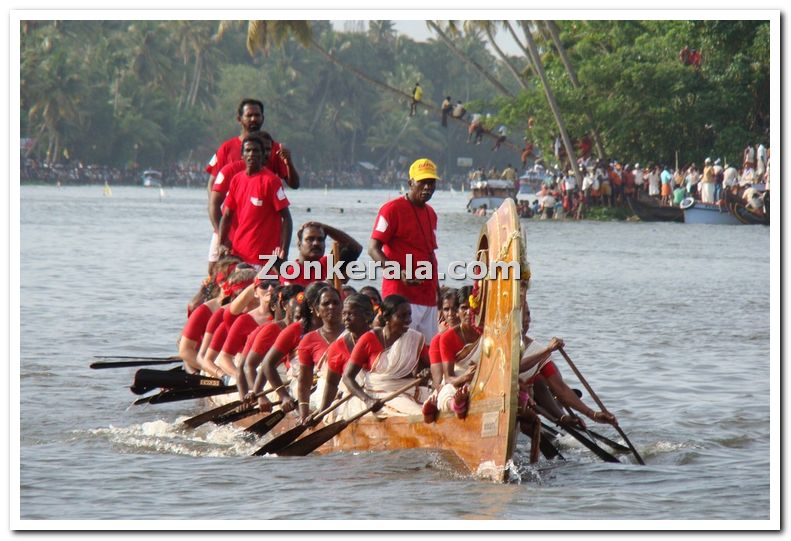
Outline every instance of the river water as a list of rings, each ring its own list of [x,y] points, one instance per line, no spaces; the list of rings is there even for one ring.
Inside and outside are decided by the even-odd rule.
[[[19,372],[18,526],[48,527],[42,520],[179,520],[174,527],[252,528],[239,520],[299,519],[301,529],[343,527],[339,520],[448,519],[440,523],[382,522],[392,528],[722,528],[747,529],[778,527],[779,457],[770,438],[770,410],[775,402],[779,358],[770,363],[770,228],[659,223],[523,221],[533,278],[528,296],[533,317],[531,335],[541,342],[561,336],[572,359],[643,456],[645,467],[622,455],[623,464],[604,464],[569,437],[559,441],[565,463],[542,461],[532,467],[521,460],[528,441],[521,435],[511,483],[501,485],[457,477],[434,453],[424,450],[289,459],[248,456],[258,445],[230,428],[181,429],[178,422],[207,408],[197,401],[141,407],[127,388],[135,369],[89,370],[93,355],[174,355],[188,300],[205,274],[209,231],[205,192],[118,187],[106,198],[98,186],[71,187],[23,186],[21,192],[20,363],[12,355],[12,373]],[[366,244],[378,207],[396,192],[290,190],[295,227],[308,219],[331,223]],[[432,202],[439,216],[439,264],[470,257],[483,219],[465,213],[466,193],[437,192]],[[561,357],[555,361],[570,385],[583,389]],[[97,527],[141,527],[144,523],[107,523]],[[91,522],[54,523],[66,528],[83,527]],[[597,424],[598,431],[619,439],[609,427]],[[149,522],[157,529],[171,522]]]

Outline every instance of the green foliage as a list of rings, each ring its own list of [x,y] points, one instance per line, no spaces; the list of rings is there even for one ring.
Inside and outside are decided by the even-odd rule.
[[[438,38],[419,43],[395,33],[391,21],[372,21],[365,33],[336,32],[327,21],[302,22],[280,21],[257,24],[253,43],[262,49],[248,54],[248,22],[231,22],[217,40],[218,21],[23,21],[21,25],[21,136],[35,138],[32,155],[54,163],[68,156],[92,164],[160,166],[185,159],[204,164],[221,142],[239,131],[235,110],[242,97],[257,97],[266,104],[264,129],[291,148],[299,166],[312,168],[345,167],[363,159],[379,165],[419,155],[431,156],[453,171],[456,156],[474,156],[476,167],[517,161],[522,135],[527,135],[548,155],[558,129],[539,82],[530,70],[525,71],[526,92],[489,47],[478,25],[454,25],[471,31],[454,35],[456,47],[495,76],[516,98],[505,97]],[[702,160],[706,155],[736,159],[746,144],[769,140],[769,23],[765,21],[654,21],[559,21],[560,36],[581,84],[575,90],[549,37],[535,33],[548,80],[572,139],[580,138],[592,128],[585,112],[589,110],[609,156],[628,162],[674,162],[677,152],[681,163]],[[492,113],[486,127],[509,126],[509,149],[491,154],[489,142],[482,146],[466,145],[464,127],[453,121],[446,131],[439,126],[438,106],[447,94],[466,103],[469,112]],[[408,96],[417,80],[423,85],[425,105],[415,117],[408,117],[408,98],[383,88],[382,83]],[[684,44],[702,51],[702,68],[682,65],[677,55]],[[529,64],[523,55],[510,59],[520,70]],[[330,53],[339,63],[328,60],[318,48]],[[526,129],[529,117],[536,119],[534,128]]]

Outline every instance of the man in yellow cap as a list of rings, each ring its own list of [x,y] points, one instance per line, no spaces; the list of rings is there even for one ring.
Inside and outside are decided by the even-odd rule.
[[[409,169],[409,191],[403,196],[383,204],[376,218],[368,249],[370,257],[383,265],[382,297],[397,294],[407,298],[412,306],[412,319],[410,327],[423,333],[428,343],[437,331],[438,312],[437,308],[438,288],[438,273],[436,257],[434,252],[437,248],[436,234],[437,226],[437,216],[433,208],[427,204],[433,195],[438,177],[436,166],[431,160],[423,158],[415,161]],[[393,263],[398,265],[400,276],[392,274]]]

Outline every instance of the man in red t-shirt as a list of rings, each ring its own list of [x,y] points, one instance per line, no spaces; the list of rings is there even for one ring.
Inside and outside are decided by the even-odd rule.
[[[232,179],[225,201],[225,208],[220,224],[219,231],[221,252],[231,251],[259,270],[262,265],[260,256],[274,255],[280,258],[287,258],[292,228],[291,216],[288,209],[289,203],[280,179],[263,166],[263,157],[269,155],[272,143],[256,132],[245,137],[243,144],[243,155],[246,166],[245,172],[239,173]],[[232,228],[234,232],[233,238],[228,234]]]
[[[438,313],[438,269],[434,252],[436,247],[437,214],[427,203],[435,191],[437,177],[436,165],[429,159],[418,159],[409,168],[409,191],[405,196],[385,203],[380,209],[375,222],[368,249],[369,254],[373,260],[383,265],[382,297],[397,293],[407,298],[412,306],[412,322],[410,327],[423,333],[428,344],[437,331]],[[392,269],[387,269],[395,262],[400,270],[400,278],[392,277]]]
[[[259,131],[265,119],[263,102],[248,98],[241,101],[238,109],[237,120],[242,127],[241,134],[224,141],[212,157],[205,169],[210,175],[208,183],[209,197],[209,216],[213,231],[209,254],[209,274],[218,257],[219,241],[218,232],[221,215],[220,208],[229,183],[231,179],[227,174],[221,175],[225,166],[233,162],[241,159],[242,141],[248,134]],[[300,179],[292,161],[290,151],[277,142],[273,141],[271,150],[265,163],[266,167],[285,181],[293,190],[298,188]],[[223,184],[223,177],[226,185],[224,190],[214,190],[216,183]]]
[[[298,276],[291,278],[281,275],[279,279],[282,284],[296,284],[304,287],[318,280],[332,280],[334,276],[330,276],[328,258],[325,254],[326,238],[330,237],[339,244],[338,260],[333,262],[333,267],[340,270],[344,277],[341,281],[345,281],[345,269],[346,265],[337,265],[338,261],[347,262],[356,261],[362,251],[362,246],[354,239],[344,232],[331,226],[317,222],[307,222],[301,226],[297,233],[297,246],[299,250],[299,257],[294,261],[289,262],[285,269],[290,277],[296,271]],[[313,265],[305,266],[306,262],[318,262],[320,269],[320,275],[316,275]]]

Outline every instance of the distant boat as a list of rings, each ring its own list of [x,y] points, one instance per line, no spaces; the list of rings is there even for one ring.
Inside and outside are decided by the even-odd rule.
[[[162,188],[162,173],[158,171],[154,170],[145,170],[142,175],[142,185],[145,187],[153,187]]]
[[[649,222],[666,221],[679,222],[684,223],[684,211],[678,207],[666,206],[662,206],[655,200],[649,197],[639,195],[636,197],[627,197],[626,200],[633,213],[638,216],[641,221]]]
[[[493,179],[476,181],[471,184],[472,193],[467,205],[467,210],[474,211],[480,208],[493,209],[499,208],[506,199],[516,200],[516,189],[513,181],[502,179]]]
[[[721,206],[716,204],[704,203],[695,200],[691,197],[687,197],[681,202],[680,206],[684,214],[684,222],[687,224],[711,224],[734,225],[741,225],[742,223],[730,210],[727,206]]]

